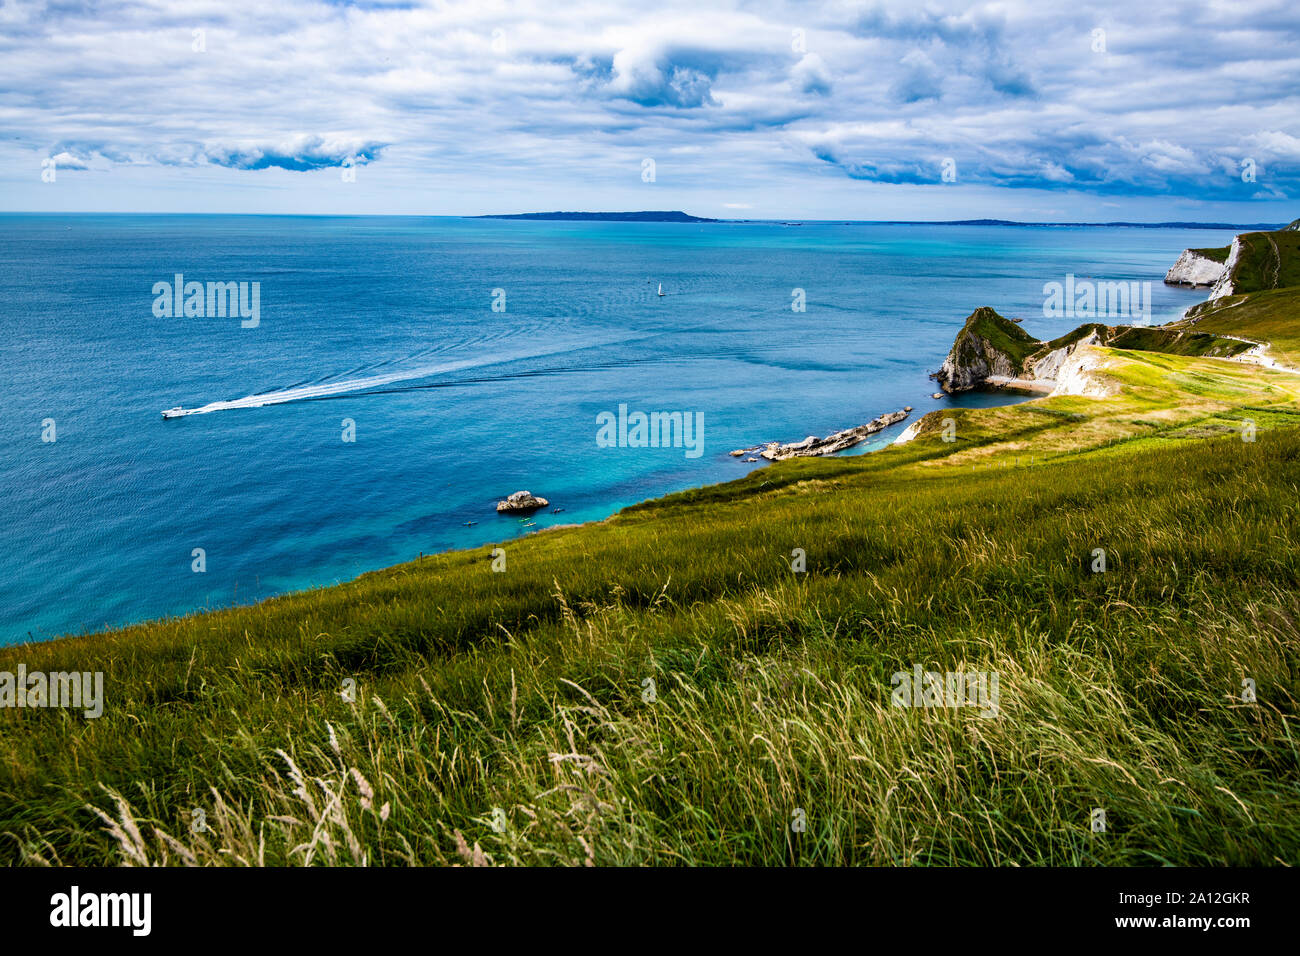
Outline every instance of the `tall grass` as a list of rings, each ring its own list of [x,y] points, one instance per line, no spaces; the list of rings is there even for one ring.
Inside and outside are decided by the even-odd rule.
[[[1129,444],[1052,461],[1005,458],[995,468],[930,467],[923,447],[846,460],[784,462],[735,483],[652,501],[603,523],[545,532],[507,545],[507,572],[493,573],[487,549],[438,555],[339,585],[238,608],[0,652],[0,669],[105,670],[104,717],[40,710],[0,711],[0,856],[33,864],[329,865],[334,864],[1276,864],[1300,860],[1300,759],[1297,744],[1300,429],[1263,430],[1253,445],[1236,438]],[[986,719],[977,710],[892,708],[890,675],[917,665],[940,671],[980,669],[1000,674],[999,717]],[[1107,832],[1090,831],[1092,809],[1106,810]],[[790,569],[793,549],[806,551],[807,572]],[[1095,548],[1106,549],[1107,571],[1092,572]],[[1257,701],[1242,701],[1243,679],[1255,681]]]

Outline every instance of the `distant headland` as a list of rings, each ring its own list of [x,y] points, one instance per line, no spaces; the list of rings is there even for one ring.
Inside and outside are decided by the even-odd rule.
[[[1181,229],[1212,229],[1242,231],[1270,231],[1282,228],[1282,224],[1274,223],[1235,224],[1231,223],[1180,221],[1148,222],[1117,221],[1101,222],[1031,222],[1000,219],[932,220],[806,220],[797,221],[754,219],[722,219],[693,216],[679,210],[669,211],[627,211],[591,212],[563,211],[481,215],[466,218],[507,220],[708,223],[722,223],[800,225],[806,223],[852,225],[999,226],[1022,227],[1115,227]]]
[[[637,222],[671,222],[712,223],[721,220],[692,216],[681,211],[583,212],[555,211],[530,213],[489,215],[473,217],[488,219],[592,221]]]

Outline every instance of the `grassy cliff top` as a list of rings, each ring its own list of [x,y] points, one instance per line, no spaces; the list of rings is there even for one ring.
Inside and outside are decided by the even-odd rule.
[[[1279,362],[1300,368],[1300,233],[1293,222],[1285,231],[1248,233],[1237,238],[1241,247],[1239,261],[1232,275],[1235,294],[1202,303],[1189,309],[1177,327],[1218,334],[1238,336],[1270,344],[1269,354]]]
[[[1300,232],[1288,230],[1247,233],[1236,238],[1241,250],[1236,263],[1231,270],[1234,292],[1241,293],[1263,291],[1300,286]]]
[[[1046,353],[1075,343],[1093,333],[1104,336],[1108,332],[1110,327],[1102,323],[1086,323],[1055,339],[1044,343],[1039,351]]]
[[[1042,344],[1017,324],[1004,317],[991,307],[979,307],[967,318],[956,339],[958,347],[964,338],[977,337],[987,342],[995,349],[1006,354],[1018,365]]]
[[[1091,335],[1097,335],[1098,343],[1109,348],[1190,356],[1229,357],[1240,354],[1252,347],[1250,343],[1216,334],[1210,329],[1173,328],[1165,326],[1110,326],[1096,322],[1084,324],[1050,342],[1040,343],[1027,358],[1037,360],[1058,349],[1071,345]]]
[[[1114,329],[1104,343],[1110,348],[1157,352],[1178,355],[1220,357],[1232,357],[1252,348],[1252,344],[1214,334],[1209,329],[1196,331],[1171,329],[1158,326],[1147,327],[1131,326]]]
[[[1230,246],[1215,248],[1202,248],[1188,250],[1191,252],[1205,258],[1222,263],[1226,262],[1230,251]]]
[[[1241,295],[1233,295],[1210,301],[1189,309],[1180,327],[1189,326],[1201,331],[1241,336],[1271,344],[1270,354],[1285,364],[1300,368],[1300,288],[1293,287]]]

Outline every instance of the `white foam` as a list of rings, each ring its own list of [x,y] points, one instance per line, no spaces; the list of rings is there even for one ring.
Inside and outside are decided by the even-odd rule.
[[[173,416],[202,414],[231,409],[250,408],[342,394],[390,385],[399,382],[422,378],[480,364],[472,359],[433,367],[428,367],[315,385],[305,386],[247,396],[239,399],[212,402],[199,407],[183,409]]]
[[[244,408],[252,408],[316,398],[321,398],[378,388],[406,381],[410,381],[464,369],[559,354],[572,350],[573,345],[564,345],[552,349],[518,355],[473,358],[439,364],[321,384],[302,386],[252,395],[237,399],[212,402],[201,406],[170,411],[169,417],[178,417]],[[624,336],[607,342],[583,343],[580,347],[584,349],[605,346],[628,340],[632,336]]]

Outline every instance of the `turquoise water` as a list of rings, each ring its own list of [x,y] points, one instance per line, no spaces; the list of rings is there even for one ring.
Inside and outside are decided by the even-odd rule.
[[[1006,400],[979,395],[935,401],[926,372],[938,367],[966,315],[989,304],[1045,339],[1078,325],[1078,319],[1042,319],[1043,285],[1069,274],[1101,280],[1152,281],[1153,321],[1169,320],[1205,294],[1164,287],[1160,280],[1183,247],[1225,245],[1231,233],[1202,230],[985,226],[572,223],[414,218],[0,215],[1,421],[0,644],[256,600],[291,589],[332,583],[419,555],[514,537],[531,530],[493,510],[497,499],[525,487],[564,511],[535,515],[536,527],[599,518],[647,497],[739,476],[752,467],[726,455],[733,448],[839,430],[901,407],[992,404]],[[156,317],[154,286],[178,273],[190,280],[260,282],[259,324],[243,329],[239,317]],[[704,442],[698,458],[679,448],[597,447],[596,416],[622,404],[633,410],[702,414]],[[163,420],[160,411],[262,395],[273,402],[294,387],[315,397]],[[791,311],[794,289],[805,290],[806,312]],[[206,571],[193,571],[195,548],[204,549]],[[858,452],[892,441],[900,424]],[[345,418],[355,424],[355,441],[343,441]]]

